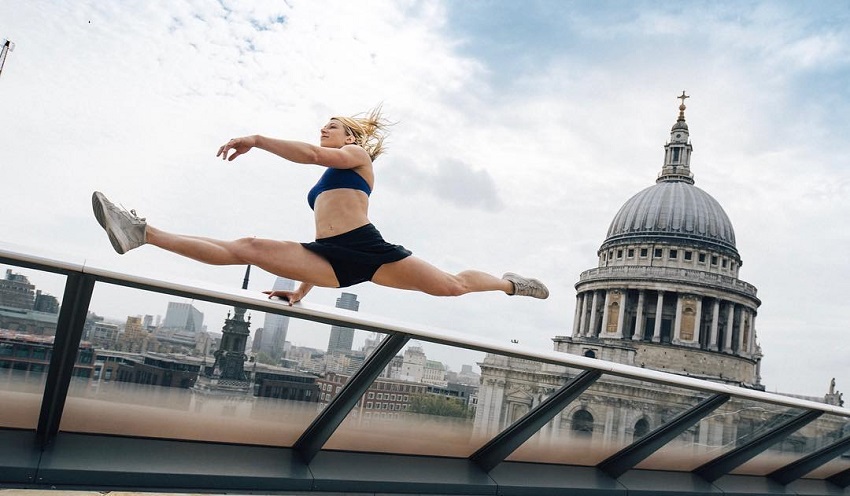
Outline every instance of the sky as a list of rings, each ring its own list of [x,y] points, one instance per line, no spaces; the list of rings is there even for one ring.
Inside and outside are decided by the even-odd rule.
[[[474,268],[500,275],[509,270],[543,279],[552,295],[544,301],[492,293],[440,298],[363,284],[344,290],[358,294],[361,312],[551,350],[553,336],[571,335],[579,273],[597,266],[597,251],[617,210],[632,196],[655,182],[683,89],[688,95],[686,116],[694,149],[691,166],[697,185],[718,200],[732,221],[743,263],[739,277],[758,288],[757,336],[763,352],[762,381],[770,391],[823,396],[834,376],[838,390],[850,389],[850,341],[846,338],[850,300],[850,266],[845,253],[850,237],[850,3],[826,1],[713,2],[417,1],[237,1],[178,0],[135,2],[0,0],[0,37],[16,42],[0,77],[0,178],[0,244],[119,271],[216,287],[240,287],[245,267],[211,267],[147,246],[119,257],[91,214],[90,196],[97,189],[165,230],[225,239],[253,236],[309,242],[315,234],[305,194],[321,173],[320,167],[293,164],[257,149],[229,164],[214,158],[218,147],[232,137],[254,134],[318,143],[319,129],[333,115],[353,115],[380,104],[393,123],[387,153],[376,161],[370,217],[386,239],[451,272]],[[120,319],[139,314],[164,315],[169,297],[98,287],[91,308],[98,314]],[[327,347],[327,326],[292,324],[289,338],[296,344]],[[480,357],[426,345],[426,353],[456,369]],[[62,297],[62,278],[22,270],[42,290]],[[229,308],[198,302],[210,330],[219,328]],[[333,306],[340,289],[315,289],[306,297],[313,303]],[[254,269],[249,291],[269,289],[275,277]]]

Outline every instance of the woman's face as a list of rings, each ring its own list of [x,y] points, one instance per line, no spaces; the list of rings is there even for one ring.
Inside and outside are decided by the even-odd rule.
[[[320,141],[321,146],[339,148],[347,144],[354,143],[354,137],[348,134],[344,125],[339,121],[335,119],[331,119],[321,130]]]

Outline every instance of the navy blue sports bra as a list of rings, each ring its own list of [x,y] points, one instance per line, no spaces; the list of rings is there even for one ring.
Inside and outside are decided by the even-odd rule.
[[[354,189],[362,191],[369,196],[371,193],[371,189],[365,179],[359,174],[352,169],[340,169],[328,167],[319,180],[309,192],[307,197],[310,208],[314,209],[315,200],[322,192],[334,189]]]

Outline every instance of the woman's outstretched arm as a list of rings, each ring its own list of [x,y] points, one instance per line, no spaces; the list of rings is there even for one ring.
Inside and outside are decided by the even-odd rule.
[[[220,148],[216,156],[231,161],[255,147],[270,152],[294,163],[307,164],[312,164],[335,168],[355,168],[369,164],[371,160],[365,150],[359,146],[344,146],[340,148],[334,148],[318,146],[303,142],[270,138],[259,135],[254,135],[232,139]],[[227,154],[232,150],[233,154]]]

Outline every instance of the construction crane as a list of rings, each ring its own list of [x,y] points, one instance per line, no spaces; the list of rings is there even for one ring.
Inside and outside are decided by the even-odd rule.
[[[14,51],[15,45],[14,43],[7,39],[3,39],[2,45],[0,45],[0,75],[2,75],[3,66],[4,66],[7,55],[9,52]]]

